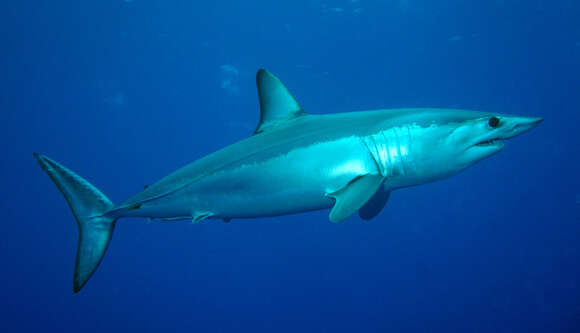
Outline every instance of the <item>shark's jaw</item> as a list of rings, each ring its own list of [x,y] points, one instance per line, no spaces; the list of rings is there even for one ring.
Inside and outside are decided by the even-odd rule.
[[[501,137],[493,136],[489,137],[488,137],[480,139],[470,146],[468,149],[483,149],[487,150],[491,153],[497,152],[501,151],[504,147],[504,144]]]

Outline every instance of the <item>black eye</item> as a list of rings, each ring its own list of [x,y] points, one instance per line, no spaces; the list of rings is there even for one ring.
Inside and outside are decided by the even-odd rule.
[[[490,127],[494,128],[498,127],[500,120],[500,119],[494,116],[490,118],[488,123]]]

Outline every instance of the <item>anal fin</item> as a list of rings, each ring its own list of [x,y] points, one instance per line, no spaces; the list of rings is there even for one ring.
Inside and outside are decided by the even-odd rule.
[[[377,191],[383,182],[384,177],[380,175],[367,174],[356,178],[343,188],[336,192],[327,195],[335,199],[335,204],[330,213],[329,219],[333,222],[340,222],[347,218],[359,210]]]

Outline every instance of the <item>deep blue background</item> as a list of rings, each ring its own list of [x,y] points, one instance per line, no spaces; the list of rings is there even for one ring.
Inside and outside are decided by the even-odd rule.
[[[355,331],[375,332],[580,332],[580,133],[580,3],[576,0],[441,0],[410,0],[176,1],[4,1],[0,6],[0,165],[2,228],[0,232],[0,332],[76,331],[203,332]],[[44,153],[80,173],[118,203],[178,167],[251,134],[259,118],[253,73],[262,66],[279,75],[309,112],[322,113],[408,106],[456,107],[546,117],[541,127],[508,142],[503,152],[448,180],[395,192],[385,210],[372,223],[363,223],[356,215],[340,225],[328,223],[328,211],[257,220],[235,220],[228,224],[215,221],[194,225],[187,223],[147,223],[143,220],[121,220],[101,267],[80,294],[72,295],[72,280],[77,234],[74,219],[61,195],[31,157],[33,151]]]

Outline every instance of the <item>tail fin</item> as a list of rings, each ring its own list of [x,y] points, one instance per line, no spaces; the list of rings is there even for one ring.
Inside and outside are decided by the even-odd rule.
[[[34,155],[41,167],[49,176],[59,189],[67,201],[76,219],[79,231],[73,286],[75,294],[82,288],[92,275],[101,261],[108,246],[115,225],[116,219],[103,216],[103,214],[113,208],[114,204],[102,193],[95,187],[72,171],[45,156],[35,153]]]

